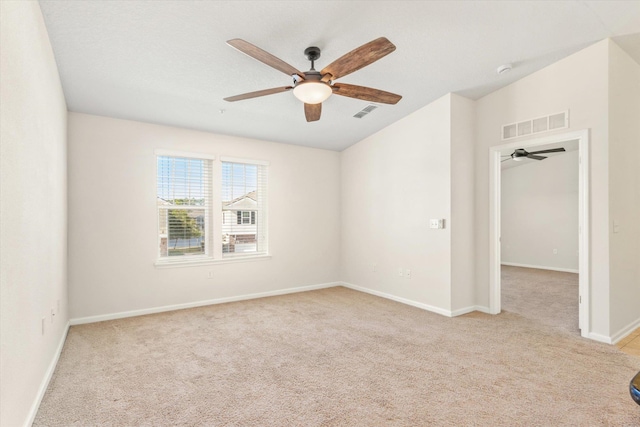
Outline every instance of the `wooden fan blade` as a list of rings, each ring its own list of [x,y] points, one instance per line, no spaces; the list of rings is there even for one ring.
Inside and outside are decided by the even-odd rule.
[[[271,54],[252,44],[241,39],[234,39],[227,41],[227,44],[243,53],[257,60],[290,76],[294,74],[304,77],[304,74],[297,70],[297,69]]]
[[[322,104],[321,103],[315,104],[309,104],[305,103],[304,105],[304,109],[306,120],[307,122],[318,121],[320,118],[321,114]]]
[[[321,72],[323,76],[327,74],[331,74],[331,80],[336,80],[360,69],[378,60],[392,52],[396,49],[395,45],[384,37],[380,37],[355,49],[336,60],[324,68]]]
[[[281,87],[263,90],[242,94],[230,97],[224,98],[225,101],[231,102],[253,98],[284,92],[292,89],[294,87],[289,86],[285,87]]]
[[[332,87],[334,94],[368,101],[389,104],[396,104],[402,97],[402,96],[392,93],[372,88],[354,85],[339,83],[341,84],[334,84]]]
[[[538,160],[543,160],[547,158],[548,157],[543,156],[539,156],[530,154],[526,156],[528,158]]]

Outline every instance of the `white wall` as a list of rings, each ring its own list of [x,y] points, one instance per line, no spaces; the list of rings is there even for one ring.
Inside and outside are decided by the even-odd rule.
[[[466,309],[476,304],[475,287],[474,206],[474,161],[477,154],[475,148],[475,102],[452,93],[451,98],[451,221],[451,291],[452,295],[451,308],[453,312]]]
[[[331,151],[212,134],[176,128],[82,114],[69,113],[69,281],[71,318],[79,318],[154,308],[332,282],[339,280],[340,239],[339,153]],[[269,161],[269,244],[271,259],[258,261],[178,268],[158,268],[153,265],[157,257],[155,177],[156,167],[155,149],[176,150]],[[206,278],[209,271],[215,272],[213,279]]]
[[[577,273],[579,265],[578,260],[578,151],[571,151],[559,155],[551,156],[544,160],[524,164],[502,170],[501,221],[501,262],[520,264],[533,267],[570,270]]]
[[[609,144],[610,148],[609,157],[610,231],[611,309],[611,322],[610,329],[612,336],[640,325],[640,65],[614,43],[610,41],[609,58]],[[614,221],[617,226],[614,230]]]
[[[590,177],[591,193],[590,227],[591,241],[591,331],[606,338],[610,333],[609,292],[609,205],[608,80],[608,64],[609,40],[604,40],[476,101],[477,114],[476,119],[477,138],[476,143],[475,177],[476,279],[477,304],[485,306],[489,304],[489,168],[488,147],[501,145],[500,132],[502,125],[570,109],[570,130],[590,129],[591,173]],[[568,130],[555,131],[560,133]]]
[[[452,171],[451,164],[452,134],[456,133],[456,145],[462,147],[471,144],[466,138],[471,130],[467,128],[453,129],[451,124],[452,110],[458,115],[472,115],[469,108],[471,101],[449,94],[439,99],[342,152],[342,279],[349,284],[421,305],[426,308],[445,314],[452,314],[452,233],[457,225],[452,219]],[[429,222],[432,218],[446,220],[446,229],[429,229]],[[411,278],[399,277],[399,268],[412,270]],[[465,282],[468,278],[461,274],[459,280]],[[457,175],[457,179],[466,180],[465,175]],[[472,153],[463,153],[463,158],[467,158]],[[467,214],[459,210],[461,219]],[[463,244],[458,250],[466,251]]]
[[[67,322],[67,237],[66,136],[67,110],[55,62],[38,2],[2,1],[0,5],[0,44],[2,51],[0,63],[0,190],[2,202],[0,208],[0,345],[0,426],[23,426],[31,421],[41,397],[48,373],[57,354],[57,349],[65,333]],[[51,309],[57,310],[57,301],[60,301],[60,310],[51,322]],[[41,334],[41,320],[45,317],[45,334]]]

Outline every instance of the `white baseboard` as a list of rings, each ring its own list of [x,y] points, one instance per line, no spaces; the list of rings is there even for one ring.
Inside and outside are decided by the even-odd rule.
[[[453,311],[407,299],[383,292],[366,288],[345,282],[341,282],[341,285],[348,288],[398,302],[449,317],[455,317],[475,311],[479,311],[484,313],[491,314],[489,308],[482,306],[471,306]]]
[[[322,284],[305,286],[251,294],[207,300],[142,309],[122,312],[70,319],[70,325],[77,325],[124,318],[177,310],[204,306],[253,299],[287,294],[315,290],[339,286],[341,282],[331,282]]]
[[[56,367],[64,345],[70,326],[70,322],[67,322],[55,353],[49,365],[39,388],[35,399],[31,406],[25,423],[25,427],[30,427],[34,420],[42,400],[49,385],[51,379]]]
[[[636,329],[640,327],[640,318],[638,318],[619,331],[611,337],[611,343],[614,344],[618,343],[619,341],[628,335]]]
[[[489,309],[488,307],[473,305],[475,306],[471,306],[460,309],[455,310],[450,313],[452,313],[452,317],[454,317],[470,313],[476,311],[477,311],[488,314],[492,314]]]
[[[451,312],[442,308],[418,302],[386,293],[366,288],[349,283],[345,282],[341,282],[341,285],[350,289],[366,293],[384,298],[419,308],[439,314],[449,317],[453,317],[452,316]]]
[[[592,332],[590,332],[586,337],[592,340],[607,344],[613,344],[612,340],[610,337]]]
[[[501,265],[519,267],[548,270],[555,271],[573,273],[579,273],[579,269],[573,269],[554,267],[542,266],[525,264],[517,263],[505,262],[501,262]]]

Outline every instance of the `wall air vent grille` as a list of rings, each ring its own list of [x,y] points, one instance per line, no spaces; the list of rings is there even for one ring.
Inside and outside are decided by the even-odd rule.
[[[358,118],[362,118],[373,111],[378,108],[378,106],[371,104],[370,104],[354,115],[353,117]]]
[[[526,120],[520,122],[508,124],[502,126],[502,140],[506,140],[510,139],[553,130],[569,128],[569,110],[567,110],[562,112],[542,117]]]

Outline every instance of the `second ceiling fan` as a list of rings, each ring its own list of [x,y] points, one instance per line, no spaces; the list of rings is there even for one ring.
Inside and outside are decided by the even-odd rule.
[[[336,60],[318,72],[314,67],[314,63],[320,56],[320,49],[316,47],[308,47],[304,52],[311,64],[310,70],[306,72],[301,72],[292,66],[249,42],[239,39],[233,39],[226,42],[231,46],[253,58],[292,77],[293,85],[262,90],[224,98],[225,101],[231,102],[274,94],[293,90],[294,95],[304,103],[304,109],[306,120],[310,122],[319,120],[321,115],[322,102],[333,94],[379,103],[396,104],[402,97],[396,94],[368,87],[339,83],[334,83],[335,80],[367,66],[394,51],[396,46],[384,37],[380,37],[355,49]]]
[[[537,160],[543,160],[547,158],[546,156],[540,156],[537,154],[542,154],[559,152],[563,152],[567,151],[563,148],[553,148],[555,149],[550,149],[531,152],[527,152],[526,150],[522,149],[516,149],[512,154],[503,156],[501,157],[509,157],[501,161],[504,162],[510,160],[520,161],[526,158]]]

